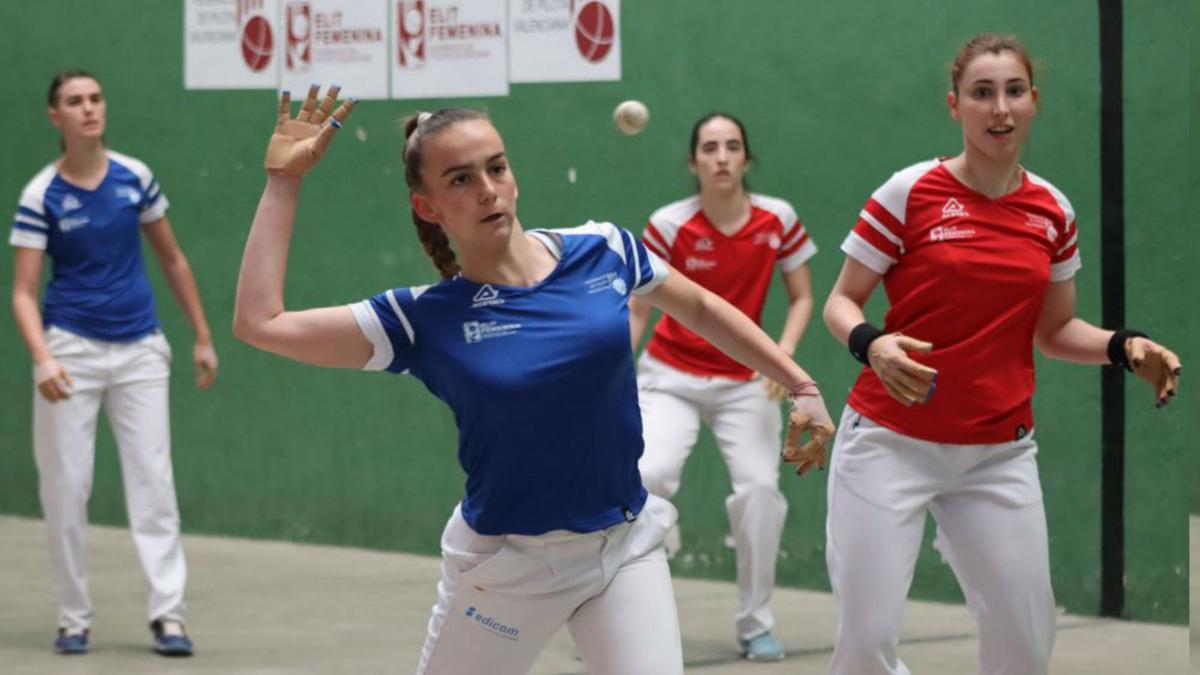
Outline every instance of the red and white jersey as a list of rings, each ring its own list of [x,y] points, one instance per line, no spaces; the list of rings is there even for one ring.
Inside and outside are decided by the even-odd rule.
[[[698,194],[665,206],[653,213],[643,237],[646,247],[697,283],[720,296],[759,324],[774,268],[787,273],[804,265],[818,250],[788,202],[773,197],[751,194],[751,213],[748,221],[735,235],[727,236],[713,226],[703,212]],[[732,359],[665,314],[657,325],[646,349],[652,356],[682,371],[703,376],[716,376],[745,381],[753,377],[753,371]]]
[[[842,248],[847,254],[882,275],[889,306],[884,329],[933,343],[931,354],[911,354],[914,359],[938,370],[937,389],[928,403],[906,407],[890,397],[872,369],[864,368],[850,393],[849,404],[865,416],[893,430],[927,441],[961,444],[992,444],[1024,437],[1033,427],[1031,400],[1034,389],[1033,335],[1049,283],[1071,279],[1080,266],[1074,210],[1065,196],[1050,183],[1024,170],[1019,189],[995,200],[964,186],[937,159],[917,164],[896,173],[870,197]]]

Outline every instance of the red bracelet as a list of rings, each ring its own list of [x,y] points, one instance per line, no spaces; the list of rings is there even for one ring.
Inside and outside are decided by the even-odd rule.
[[[794,398],[808,396],[820,396],[819,389],[816,380],[809,380],[793,387],[789,391],[789,397]]]

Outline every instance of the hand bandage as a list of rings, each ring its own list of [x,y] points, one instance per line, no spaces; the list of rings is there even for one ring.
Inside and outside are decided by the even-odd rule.
[[[827,411],[822,397],[814,381],[793,389],[790,395],[792,410],[789,417],[789,426],[782,458],[785,463],[797,467],[797,475],[803,476],[814,464],[823,470],[825,462],[826,446],[837,430]],[[802,443],[802,435],[809,432],[809,440]]]

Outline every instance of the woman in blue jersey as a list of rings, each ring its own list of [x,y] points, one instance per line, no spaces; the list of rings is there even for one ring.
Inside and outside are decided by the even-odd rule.
[[[83,71],[69,71],[53,78],[48,97],[48,117],[61,132],[63,155],[41,170],[23,190],[9,241],[15,247],[13,308],[17,325],[33,359],[36,385],[33,434],[42,504],[50,550],[50,566],[59,607],[57,652],[71,654],[87,652],[92,613],[85,572],[87,509],[93,473],[95,425],[103,404],[118,442],[129,521],[136,549],[150,588],[148,615],[158,653],[190,656],[193,647],[184,629],[185,562],[179,539],[179,522],[170,455],[168,392],[170,348],[161,330],[141,255],[141,233],[145,236],[196,336],[193,354],[197,386],[206,390],[216,377],[217,359],[194,278],[165,215],[168,202],[146,164],[104,147],[106,105],[99,81]],[[54,261],[43,305],[39,309],[39,287],[45,257]]]
[[[297,311],[285,309],[283,295],[287,254],[302,175],[317,162],[354,102],[349,100],[333,112],[336,88],[317,107],[314,87],[296,119],[290,119],[286,92],[266,158],[268,177],[242,260],[235,314],[234,335],[259,348],[315,365],[410,372],[453,409],[459,431],[458,458],[467,475],[465,495],[444,530],[442,577],[417,673],[527,673],[542,646],[566,624],[590,672],[617,675],[682,673],[681,647],[669,573],[661,543],[676,514],[668,502],[646,494],[636,467],[643,444],[628,326],[628,296],[640,295],[743,362],[790,387],[796,406],[793,450],[819,456],[832,428],[815,383],[742,313],[669,269],[630,233],[607,223],[590,222],[572,229],[524,231],[516,215],[517,186],[507,162],[503,141],[484,113],[454,108],[409,120],[404,157],[414,219],[420,240],[443,278],[434,285],[392,289],[351,305]],[[807,428],[814,436],[801,450],[797,438]]]

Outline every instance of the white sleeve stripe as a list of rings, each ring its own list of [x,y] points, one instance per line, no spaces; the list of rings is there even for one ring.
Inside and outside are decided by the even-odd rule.
[[[362,370],[382,370],[392,363],[394,356],[394,350],[380,321],[368,300],[348,305],[362,333],[373,346],[373,354],[363,366]]]
[[[664,282],[667,278],[670,272],[668,266],[652,252],[648,252],[647,261],[652,269],[652,276],[643,286],[634,288],[632,293],[638,295],[644,295],[652,291]]]
[[[31,248],[43,250],[47,248],[47,244],[48,240],[45,234],[38,233],[27,230],[14,228],[11,232],[9,241],[10,245],[25,248]]]
[[[847,254],[879,274],[885,274],[891,266],[897,263],[898,261],[882,252],[860,236],[852,231],[843,243],[841,248]]]
[[[645,239],[644,243],[647,249],[653,252],[659,256],[665,258],[669,257],[665,252],[660,249],[662,248],[652,241],[653,240]]]
[[[791,246],[804,237],[807,233],[803,226],[795,228],[787,235],[783,244],[781,247],[785,249]]]
[[[818,250],[811,238],[794,252],[783,259],[779,260],[778,264],[782,272],[789,272],[799,268],[805,264],[816,254]]]
[[[864,220],[883,236],[898,247],[903,249],[903,243],[901,239],[892,232],[865,209],[860,212],[860,217]]]
[[[1077,240],[1077,232],[1067,241],[1067,243],[1056,251],[1056,254],[1061,254],[1072,246],[1076,244]]]
[[[405,314],[400,307],[396,298],[393,290],[388,290],[386,295],[390,305],[397,317],[402,324],[410,343],[415,345],[415,334],[411,324]]]
[[[634,239],[632,234],[626,230],[622,230],[623,236],[629,243],[633,258],[634,281],[633,288],[640,287],[642,278],[640,267],[640,258],[637,243]]]
[[[48,225],[42,220],[23,214],[18,213],[15,218],[16,222],[20,222],[45,230],[49,229]]]
[[[1082,267],[1081,259],[1078,252],[1067,260],[1059,263],[1050,264],[1050,281],[1055,282],[1064,281],[1073,277],[1075,273]]]

